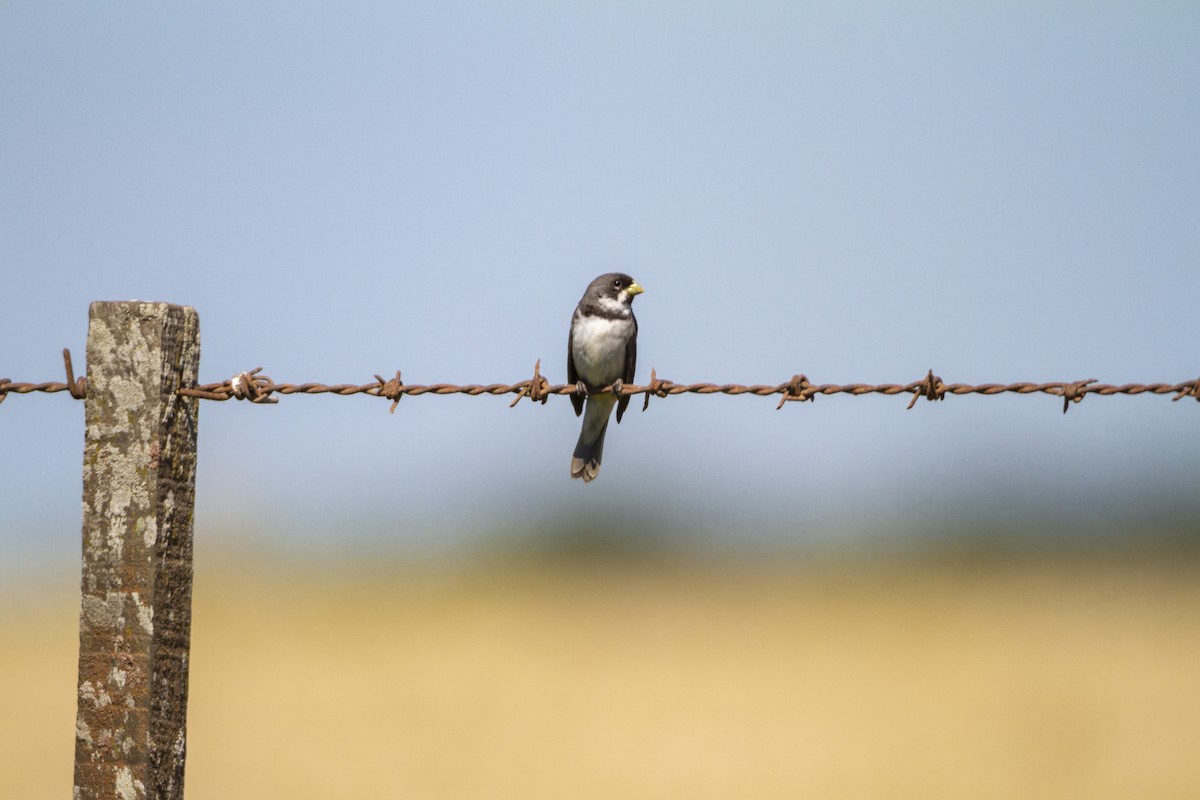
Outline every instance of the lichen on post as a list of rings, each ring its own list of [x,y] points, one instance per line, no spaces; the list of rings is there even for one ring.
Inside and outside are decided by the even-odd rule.
[[[200,351],[198,317],[194,309],[168,303],[131,302],[94,302],[90,308],[87,360],[86,428],[83,470],[83,543],[74,797],[129,800],[183,798],[192,574],[192,537],[198,401],[176,391],[196,383]]]

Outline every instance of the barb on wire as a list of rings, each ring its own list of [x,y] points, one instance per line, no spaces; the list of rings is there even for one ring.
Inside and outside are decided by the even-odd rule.
[[[782,396],[775,410],[781,410],[786,402],[792,401],[803,402],[807,401],[815,402],[815,392],[813,386],[804,374],[795,375],[788,383],[780,385]]]
[[[1176,395],[1172,399],[1173,403],[1187,396],[1191,396],[1200,402],[1200,377],[1196,380],[1189,383],[1180,384],[1180,388]]]
[[[81,376],[77,379],[74,373],[71,355],[69,348],[64,348],[63,353],[64,363],[67,381],[67,389],[73,399],[86,399],[86,376]]]
[[[1087,392],[1087,387],[1091,384],[1096,383],[1096,379],[1088,379],[1066,384],[1062,387],[1061,394],[1063,398],[1063,414],[1067,413],[1071,403],[1080,403],[1083,399]]]
[[[549,395],[547,391],[550,386],[549,382],[540,374],[540,358],[535,364],[533,376],[530,381],[518,385],[520,388],[516,397],[509,405],[511,409],[524,397],[529,397],[531,402],[545,404]]]
[[[651,396],[656,396],[662,398],[667,397],[670,390],[674,385],[671,381],[657,379],[656,369],[652,368],[650,382],[646,387],[642,412],[647,411]]]
[[[230,382],[230,390],[234,398],[241,400],[248,400],[253,403],[275,404],[279,399],[271,396],[274,390],[274,385],[270,378],[259,375],[263,367],[258,367],[248,372],[244,372],[234,376]]]
[[[26,394],[35,392],[46,393],[68,392],[72,398],[79,400],[86,399],[87,376],[75,376],[69,349],[64,348],[63,354],[66,382],[54,382],[32,383],[14,382],[7,378],[0,378],[0,404],[4,401],[9,393]]]
[[[750,385],[705,383],[683,384],[660,378],[652,368],[648,385],[620,384],[591,389],[591,393],[613,393],[623,396],[644,395],[643,411],[647,410],[652,396],[663,398],[678,394],[780,396],[776,411],[789,402],[814,401],[817,395],[847,394],[853,396],[871,394],[909,396],[908,410],[922,397],[930,401],[942,401],[949,395],[1045,394],[1062,398],[1064,413],[1089,395],[1171,395],[1174,402],[1188,396],[1200,401],[1200,378],[1173,384],[1162,383],[1113,385],[1098,383],[1096,379],[1043,383],[1022,382],[1005,384],[948,384],[931,369],[919,380],[904,384],[814,384],[802,373],[783,383]],[[236,374],[228,380],[178,389],[181,395],[215,401],[237,399],[259,404],[277,404],[279,395],[298,394],[370,395],[392,401],[388,413],[394,413],[404,395],[516,395],[509,407],[517,405],[522,398],[544,405],[551,395],[572,395],[578,390],[576,384],[551,384],[541,373],[540,358],[530,379],[511,384],[405,384],[398,369],[390,380],[376,374],[374,383],[329,385],[318,383],[291,384],[277,383],[262,373],[262,367]],[[86,398],[86,377],[74,375],[69,349],[63,351],[66,383],[19,383],[0,377],[0,403],[11,393],[56,392],[67,391],[76,399]]]
[[[396,370],[395,377],[385,381],[380,375],[376,374],[375,377],[379,384],[378,392],[378,396],[390,399],[393,401],[388,413],[393,415],[403,395],[402,389],[403,385],[400,370]]]
[[[940,401],[944,400],[946,391],[945,385],[940,377],[934,374],[931,368],[926,377],[917,387],[907,407],[908,411],[912,409],[920,397],[924,396],[928,401]]]

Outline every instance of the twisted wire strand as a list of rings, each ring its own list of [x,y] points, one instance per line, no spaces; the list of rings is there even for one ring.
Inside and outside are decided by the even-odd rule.
[[[910,395],[909,410],[922,397],[930,401],[942,401],[948,395],[1046,394],[1063,398],[1063,412],[1089,395],[1171,395],[1174,402],[1188,396],[1200,400],[1200,379],[1171,383],[1100,384],[1096,379],[1039,383],[1030,382],[973,384],[959,383],[947,384],[931,370],[923,378],[906,384],[812,384],[805,375],[794,375],[790,380],[777,384],[732,384],[701,383],[683,384],[659,378],[652,368],[649,384],[639,385],[619,383],[602,387],[585,387],[575,384],[552,384],[540,373],[540,359],[535,365],[532,378],[515,383],[471,384],[464,385],[444,383],[421,385],[403,383],[399,369],[391,379],[376,375],[372,384],[277,383],[262,373],[262,367],[240,373],[224,381],[178,389],[181,395],[213,401],[244,400],[260,404],[278,403],[278,395],[302,394],[367,395],[391,400],[393,414],[403,396],[464,394],[470,396],[516,394],[509,407],[525,398],[544,404],[549,396],[581,393],[613,393],[623,396],[644,395],[643,410],[647,409],[651,396],[662,398],[678,394],[780,396],[777,411],[790,401],[814,401],[818,395]],[[69,349],[63,349],[66,382],[20,383],[0,377],[0,403],[10,394],[69,392],[74,399],[86,398],[86,377],[74,375]]]

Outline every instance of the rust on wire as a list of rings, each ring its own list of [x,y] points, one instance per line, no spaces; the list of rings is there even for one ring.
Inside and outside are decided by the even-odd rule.
[[[67,392],[75,399],[81,400],[86,398],[86,376],[74,376],[72,361],[69,349],[64,349],[63,354],[66,382],[50,382],[34,383],[14,382],[7,378],[0,378],[0,404],[4,401],[9,393],[24,394],[37,392],[42,393],[50,393]]]
[[[1174,402],[1188,396],[1200,401],[1200,378],[1173,384],[1162,383],[1110,385],[1098,383],[1096,379],[1043,383],[1022,382],[1005,384],[947,384],[931,368],[923,378],[906,384],[814,384],[802,373],[783,383],[750,385],[705,383],[683,384],[660,378],[652,368],[649,383],[643,386],[627,384],[597,388],[592,393],[615,393],[621,396],[644,395],[643,411],[648,408],[651,396],[662,398],[677,394],[780,396],[777,411],[789,402],[814,401],[817,395],[902,395],[909,398],[907,409],[912,409],[918,400],[941,401],[949,395],[1045,394],[1062,398],[1064,412],[1090,395],[1173,395]],[[539,359],[530,379],[511,384],[404,384],[399,369],[391,380],[375,374],[375,382],[365,384],[275,383],[258,367],[221,382],[181,388],[179,394],[213,401],[246,400],[256,404],[277,404],[279,395],[298,394],[370,395],[392,401],[389,412],[393,414],[404,395],[516,395],[509,407],[525,398],[544,405],[551,395],[572,395],[578,390],[575,384],[552,384],[542,375]],[[63,350],[66,383],[21,383],[0,377],[0,403],[10,394],[68,392],[74,399],[86,398],[86,376],[75,377],[69,350]]]
[[[1182,384],[1172,401],[1177,401],[1187,396],[1191,396],[1198,401],[1200,401],[1200,378],[1188,384]]]
[[[930,401],[943,401],[946,393],[946,386],[940,377],[935,375],[931,368],[925,379],[917,384],[913,392],[913,396],[906,409],[911,410],[919,399],[923,396]]]
[[[674,384],[670,381],[662,380],[657,377],[656,370],[652,367],[650,381],[646,388],[642,412],[647,411],[651,396],[656,396],[662,398],[667,397],[670,390]]]
[[[1072,402],[1077,403],[1081,402],[1086,394],[1090,384],[1096,383],[1097,379],[1088,379],[1066,384],[1062,387],[1061,394],[1063,398],[1063,414],[1067,413],[1069,407]]]
[[[403,395],[402,389],[403,385],[400,370],[396,370],[395,377],[388,380],[383,379],[380,375],[376,374],[375,377],[379,385],[377,395],[393,401],[388,413],[393,415]]]
[[[64,348],[63,353],[64,363],[67,381],[67,390],[74,399],[86,399],[86,376],[80,376],[77,380],[74,374],[73,366],[70,352],[68,348]]]
[[[516,397],[509,405],[511,409],[524,397],[529,397],[531,402],[545,404],[549,396],[548,391],[550,384],[540,373],[540,358],[535,364],[533,377],[528,381],[518,385],[519,389]]]
[[[1005,384],[948,384],[931,369],[919,380],[904,384],[814,384],[803,374],[794,375],[789,381],[774,385],[756,384],[752,385],[704,383],[682,384],[660,378],[652,368],[649,383],[643,386],[628,384],[601,387],[592,393],[616,393],[622,396],[644,395],[643,411],[647,409],[652,395],[661,398],[681,394],[711,394],[768,396],[781,395],[777,410],[790,401],[813,401],[817,395],[848,394],[854,396],[870,394],[903,395],[910,398],[907,408],[911,409],[920,398],[941,402],[948,395],[1046,394],[1063,398],[1065,409],[1090,394],[1102,395],[1173,394],[1175,400],[1190,396],[1200,399],[1200,379],[1174,384],[1166,383],[1110,385],[1097,383],[1096,379],[1043,383],[1022,382]],[[267,402],[263,397],[275,394],[366,394],[392,400],[392,412],[403,395],[435,394],[497,395],[516,394],[509,407],[513,407],[524,397],[543,405],[550,395],[572,395],[578,390],[575,384],[551,384],[541,373],[539,359],[531,379],[512,384],[453,384],[407,385],[401,382],[399,370],[395,378],[386,381],[376,374],[376,382],[361,385],[279,384],[257,374],[259,370],[243,373],[226,382],[182,389],[181,393],[212,400],[249,399],[255,402]],[[248,390],[249,376],[253,376],[253,390]]]
[[[776,411],[782,409],[785,403],[790,401],[802,402],[807,401],[815,402],[815,392],[814,388],[806,376],[802,374],[795,375],[788,383],[780,385],[777,389],[781,390],[782,397],[776,407]]]
[[[278,398],[271,397],[274,390],[274,384],[269,377],[259,375],[263,367],[258,367],[253,370],[235,375],[230,381],[230,390],[234,398],[241,400],[248,400],[253,403],[273,404],[278,402]]]

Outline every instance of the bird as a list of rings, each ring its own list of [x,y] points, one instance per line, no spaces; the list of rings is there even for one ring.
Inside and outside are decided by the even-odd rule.
[[[632,312],[633,298],[645,291],[630,275],[614,272],[600,275],[589,284],[573,314],[569,332],[567,368],[568,382],[576,385],[576,392],[569,395],[577,417],[583,413],[582,428],[571,460],[570,473],[572,479],[581,479],[586,483],[596,479],[601,463],[606,429],[614,406],[619,424],[629,402],[629,395],[593,393],[611,384],[617,390],[623,382],[633,382],[636,364],[637,321]]]

